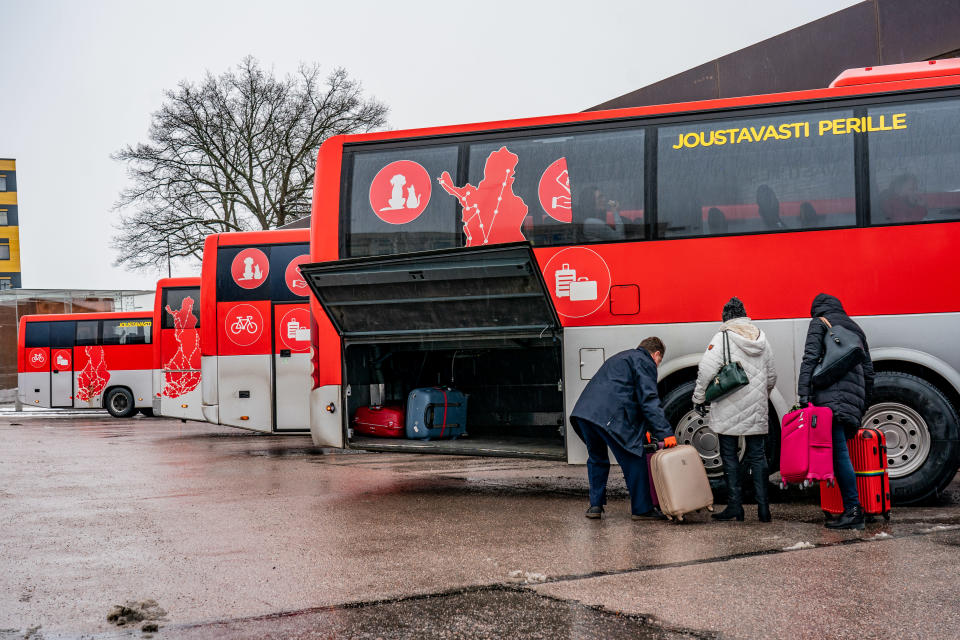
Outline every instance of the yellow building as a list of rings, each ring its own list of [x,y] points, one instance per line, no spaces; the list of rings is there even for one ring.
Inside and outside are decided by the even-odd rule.
[[[22,286],[19,247],[19,236],[16,173],[16,164],[14,159],[0,159],[0,289],[20,288]]]

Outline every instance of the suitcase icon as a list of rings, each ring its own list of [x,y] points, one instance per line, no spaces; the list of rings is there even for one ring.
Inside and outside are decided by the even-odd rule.
[[[555,272],[555,295],[558,297],[569,297],[571,284],[576,280],[576,271],[570,268],[569,264],[564,263],[561,268]]]
[[[597,281],[590,280],[584,276],[574,281],[569,283],[569,297],[571,301],[584,301],[595,300],[598,298],[597,285]]]

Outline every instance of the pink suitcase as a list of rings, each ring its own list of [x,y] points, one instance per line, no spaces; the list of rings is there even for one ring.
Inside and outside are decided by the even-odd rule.
[[[795,410],[785,415],[782,422],[780,459],[781,487],[795,483],[801,484],[805,487],[812,485],[816,481],[826,481],[831,485],[834,480],[832,449],[832,411],[825,407],[817,407],[809,403],[807,407]]]

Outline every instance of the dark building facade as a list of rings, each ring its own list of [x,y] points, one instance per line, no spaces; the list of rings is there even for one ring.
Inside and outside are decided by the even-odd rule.
[[[588,111],[792,91],[826,87],[838,74],[846,69],[960,56],[960,0],[868,0],[820,19],[590,108]]]

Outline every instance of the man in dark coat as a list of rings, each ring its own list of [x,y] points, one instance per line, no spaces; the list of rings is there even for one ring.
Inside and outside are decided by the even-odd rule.
[[[665,347],[658,337],[650,337],[643,340],[638,347],[617,354],[606,360],[589,382],[579,398],[571,414],[571,422],[579,437],[585,442],[588,452],[587,466],[590,489],[590,506],[585,516],[600,519],[606,499],[606,487],[610,465],[608,449],[612,450],[623,472],[631,499],[633,519],[662,519],[662,514],[652,506],[644,445],[648,430],[668,447],[676,446],[675,435],[662,410],[657,388],[657,368],[662,360]]]
[[[831,409],[833,413],[833,446],[834,472],[843,499],[844,513],[838,518],[825,524],[831,528],[864,528],[864,516],[858,497],[855,474],[848,452],[846,440],[854,435],[860,426],[863,415],[873,391],[874,371],[866,336],[860,327],[846,314],[840,301],[835,297],[822,293],[816,296],[811,307],[811,321],[808,329],[798,381],[798,392],[801,406],[806,406],[808,402]],[[851,369],[835,382],[821,388],[814,388],[812,384],[812,374],[822,355],[827,326],[820,318],[824,317],[834,326],[841,326],[855,333],[860,339],[865,355],[864,361]]]

